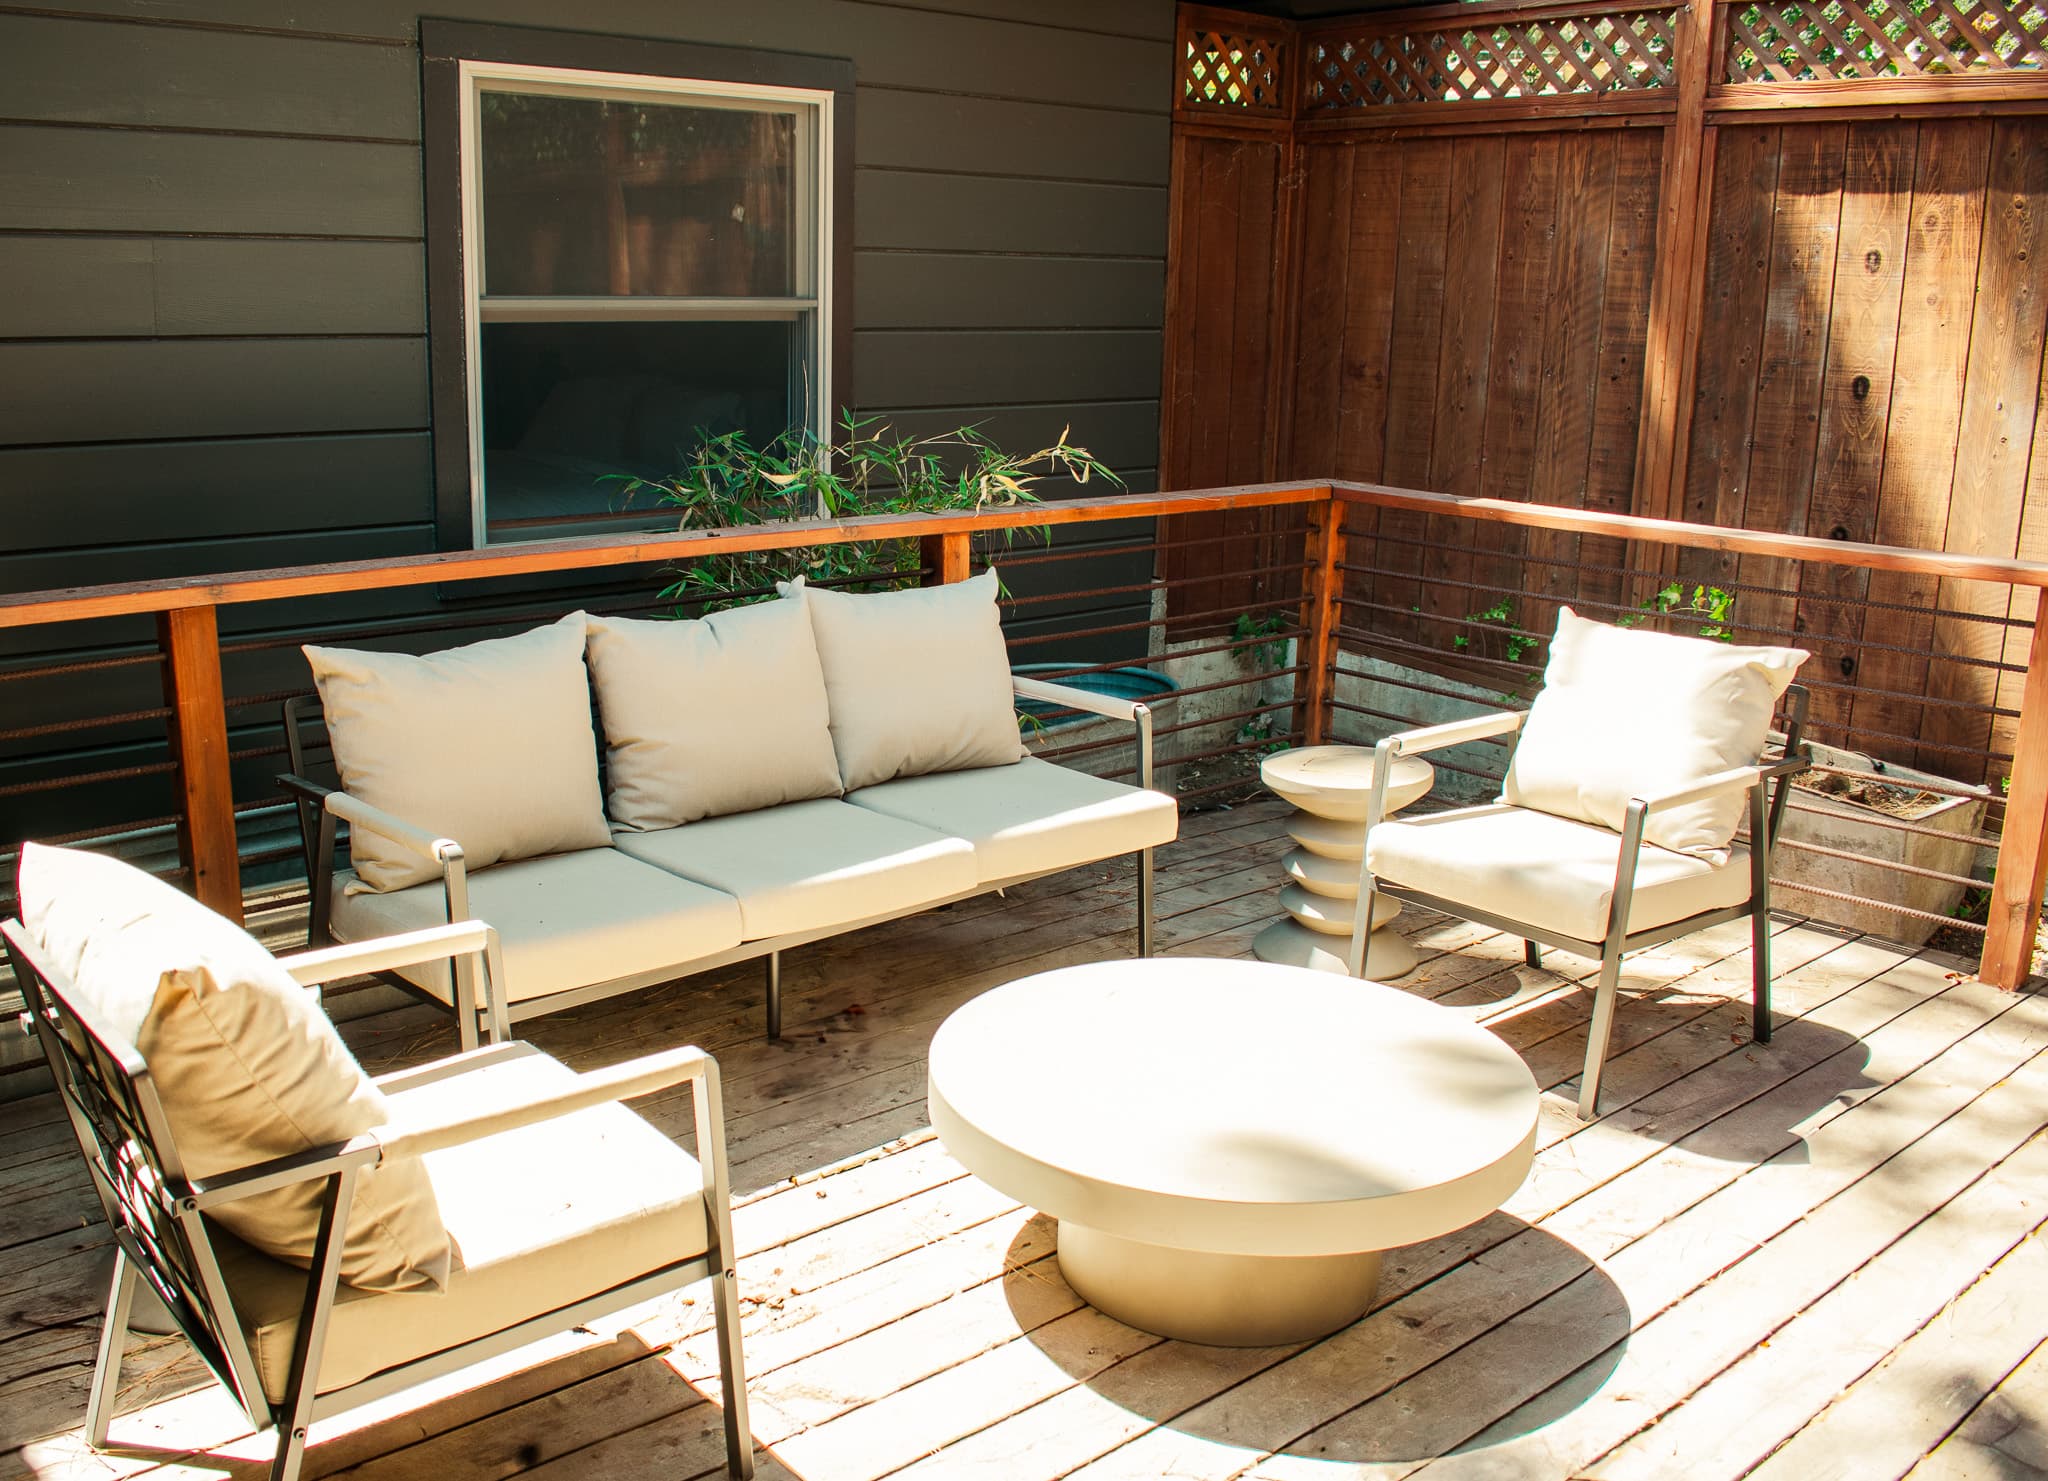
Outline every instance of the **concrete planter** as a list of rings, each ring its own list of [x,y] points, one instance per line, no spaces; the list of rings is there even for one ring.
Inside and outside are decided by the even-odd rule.
[[[1939,916],[1949,915],[1963,898],[1965,886],[1894,871],[1885,865],[1896,864],[1966,876],[1973,875],[1984,852],[1973,840],[1982,829],[1991,796],[1989,787],[1975,787],[1970,796],[1944,796],[1903,820],[1955,836],[1950,840],[1888,826],[1890,815],[1855,801],[1795,787],[1790,794],[1780,833],[1780,843],[1808,843],[1857,855],[1853,861],[1781,846],[1773,860],[1773,875],[1787,883],[1773,887],[1774,907],[1913,947],[1924,945],[1937,928],[1937,922],[1897,913],[1872,902],[1894,902]],[[1816,744],[1812,747],[1816,763],[1878,773],[1904,787],[1915,788],[1930,783],[1953,788],[1954,781],[1899,765],[1874,762],[1869,756]],[[1797,886],[1802,883],[1856,897],[1851,901],[1819,896]]]

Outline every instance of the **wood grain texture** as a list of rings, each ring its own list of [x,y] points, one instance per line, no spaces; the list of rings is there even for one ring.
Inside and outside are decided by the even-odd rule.
[[[179,848],[193,894],[203,904],[239,924],[243,908],[216,612],[211,605],[171,608],[158,618],[159,643],[164,656],[164,697],[171,710],[170,737],[180,803]]]
[[[1982,233],[1992,126],[1988,122],[1955,121],[1921,124],[1907,241],[1883,474],[1875,508],[1874,539],[1887,544],[1935,548],[1944,540],[1954,474]],[[1938,582],[1914,573],[1872,572],[1861,632],[1884,646],[1865,648],[1859,672],[1867,691],[1855,699],[1852,727],[1865,740],[1876,739],[1889,754],[1941,768],[1944,761],[1901,740],[1921,735],[1924,709],[1910,697],[1925,694]]]

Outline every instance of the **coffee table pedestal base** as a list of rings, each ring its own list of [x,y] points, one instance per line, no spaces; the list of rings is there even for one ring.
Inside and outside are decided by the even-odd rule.
[[[1251,945],[1258,960],[1340,974],[1348,973],[1349,938],[1311,930],[1292,918],[1282,918],[1261,931]],[[1413,946],[1396,931],[1384,928],[1373,931],[1367,938],[1367,953],[1361,976],[1376,981],[1389,981],[1415,969],[1419,961]]]
[[[1166,1337],[1216,1346],[1255,1347],[1287,1344],[1324,1336],[1356,1321],[1372,1305],[1382,1263],[1378,1250],[1323,1256],[1258,1256],[1205,1252],[1139,1242],[1061,1219],[1058,1234],[1058,1255],[1063,1275],[1076,1294],[1106,1314],[1133,1327]]]

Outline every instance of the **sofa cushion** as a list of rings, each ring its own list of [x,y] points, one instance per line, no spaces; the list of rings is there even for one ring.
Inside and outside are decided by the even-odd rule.
[[[763,811],[706,820],[673,830],[617,834],[617,847],[633,857],[737,897],[746,940],[850,925],[911,910],[973,889],[977,882],[972,850],[961,840],[831,799],[817,799]]]
[[[1808,653],[1775,647],[1739,647],[1705,639],[1613,627],[1580,618],[1561,607],[1542,689],[1531,706],[1503,788],[1504,801],[1619,830],[1630,800],[1677,788],[1718,772],[1758,761],[1774,707]],[[1666,848],[1721,863],[1743,813],[1745,798],[1739,791],[1649,815],[1645,838]]]
[[[588,651],[607,748],[610,817],[614,827],[632,831],[662,829],[714,816],[840,793],[840,782],[830,730],[825,686],[810,622],[801,603],[769,601],[695,620],[671,621],[589,618]]]
[[[500,935],[508,1001],[517,1002],[675,965],[680,973],[692,961],[732,947],[741,941],[739,907],[731,897],[644,865],[609,847],[508,863],[468,878],[471,914],[496,926]],[[334,891],[332,929],[337,939],[355,942],[446,921],[444,889],[438,882],[386,893]],[[443,1001],[452,1001],[451,969],[444,960],[397,970]]]
[[[1371,830],[1366,848],[1372,875],[1513,920],[1590,942],[1605,938],[1622,840],[1607,828],[1497,803],[1418,818],[1386,821]],[[1627,930],[1637,932],[1747,900],[1750,886],[1747,850],[1737,849],[1723,865],[1647,844],[1641,850]]]
[[[584,661],[584,616],[580,611],[544,628],[423,656],[305,647],[318,689],[343,789],[367,803],[461,845],[470,867],[608,844]],[[440,876],[437,867],[367,830],[352,829],[351,857],[362,888],[396,890]]]
[[[248,933],[167,884],[112,858],[28,844],[22,850],[18,886],[23,922],[88,1011],[140,1050],[189,1176],[205,1178],[347,1140],[387,1121],[386,1101],[359,1066],[318,1004]],[[365,1289],[396,1290],[441,1286],[449,1274],[450,1242],[425,1169],[414,1159],[397,1159],[359,1172],[343,1252],[342,1278]],[[306,1266],[312,1256],[325,1184],[313,1180],[220,1205],[208,1215],[268,1254]]]
[[[897,780],[849,794],[848,803],[960,838],[972,844],[980,883],[987,884],[1055,870],[1168,842],[1177,835],[1178,811],[1173,798],[1029,757],[1018,763]]]
[[[903,776],[1008,763],[1024,756],[997,605],[998,581],[993,569],[962,583],[873,594],[851,594],[790,583],[782,588],[786,599],[803,600],[811,613],[830,706],[830,727],[840,775],[847,792]]]
[[[622,1284],[709,1248],[701,1171],[692,1156],[629,1109],[609,1104],[421,1157],[459,1253],[444,1292],[431,1298],[341,1289],[333,1306],[318,1388],[322,1393]],[[223,1267],[269,1399],[281,1400],[304,1295],[303,1277],[245,1248],[222,1241]],[[574,1081],[571,1071],[536,1050],[447,1080],[396,1092],[390,1097],[394,1120],[457,1114],[480,1105],[553,1093]]]

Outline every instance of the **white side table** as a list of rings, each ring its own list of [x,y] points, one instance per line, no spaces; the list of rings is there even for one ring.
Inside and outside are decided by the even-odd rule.
[[[1260,771],[1267,786],[1298,809],[1287,828],[1298,846],[1283,857],[1282,866],[1289,877],[1278,898],[1287,915],[1254,938],[1252,953],[1264,961],[1346,974],[1350,939],[1356,918],[1360,867],[1375,755],[1369,747],[1327,745],[1284,750],[1265,758]],[[1403,976],[1417,965],[1417,957],[1405,938],[1390,928],[1401,903],[1381,896],[1376,903],[1363,972],[1366,978],[1383,981]],[[1434,768],[1418,757],[1396,758],[1384,803],[1388,816],[1427,794],[1434,782]]]

